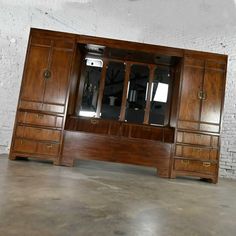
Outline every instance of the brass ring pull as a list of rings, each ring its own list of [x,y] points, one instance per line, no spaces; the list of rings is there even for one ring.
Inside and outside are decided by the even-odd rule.
[[[202,100],[203,96],[203,91],[199,91],[198,94],[198,99]]]
[[[37,118],[41,119],[45,116],[43,114],[37,114]]]
[[[203,162],[203,166],[206,167],[210,167],[211,165],[211,163],[209,162]]]
[[[181,160],[181,163],[185,165],[189,165],[189,160]]]
[[[202,100],[206,100],[207,98],[207,93],[203,91],[199,91],[198,94],[198,99]]]
[[[98,124],[98,120],[93,118],[91,120],[90,118],[90,123],[93,124],[93,125]]]
[[[46,80],[47,79],[51,78],[51,71],[47,69],[43,72],[43,75]]]
[[[202,100],[206,100],[207,99],[207,95],[206,92],[203,92],[202,95]]]

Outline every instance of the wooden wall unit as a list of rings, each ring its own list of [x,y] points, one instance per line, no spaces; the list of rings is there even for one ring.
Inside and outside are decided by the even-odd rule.
[[[184,56],[183,74],[180,92],[180,100],[176,131],[176,136],[173,160],[173,165],[171,173],[172,177],[180,175],[200,176],[200,177],[208,179],[215,183],[217,182],[219,165],[220,151],[220,133],[221,121],[224,97],[226,68],[226,60],[217,58],[209,58],[207,54],[199,56],[192,54]]]
[[[47,32],[35,30],[31,30],[26,58],[22,83],[19,98],[10,155],[10,159],[14,159],[18,156],[46,159],[52,160],[55,164],[59,164],[59,158],[62,146],[63,134],[68,96],[68,90],[71,78],[71,73],[75,55],[76,43],[76,37],[70,34]]]
[[[13,160],[17,157],[26,157],[50,160],[57,164],[73,166],[75,159],[91,159],[125,163],[149,166],[156,168],[159,176],[173,178],[177,176],[194,176],[209,180],[216,183],[218,178],[220,143],[220,132],[224,95],[227,60],[227,56],[216,54],[116,40],[35,29],[31,29],[16,117],[9,159]],[[112,70],[113,83],[118,84],[122,81],[123,87],[118,86],[115,105],[109,104],[109,98],[107,78],[111,61],[125,65],[124,77],[115,81],[115,74]],[[101,75],[98,85],[85,84],[89,72],[85,68],[86,55],[98,56],[103,62],[103,67],[100,71]],[[93,118],[84,117],[80,114],[83,104],[83,97],[86,87],[90,89],[97,89],[97,101],[91,103],[96,105]],[[154,91],[160,83],[169,83],[169,91],[166,104],[156,102]],[[149,74],[144,83],[139,71],[133,78],[132,65],[147,66]],[[119,109],[119,116],[114,116],[110,119],[102,115],[105,109],[115,110]],[[141,122],[134,118],[142,114]],[[135,78],[141,82],[131,85]],[[134,87],[136,91],[132,91],[132,99],[130,99],[131,91]],[[136,99],[136,92],[142,95]],[[156,123],[154,118],[157,113]]]

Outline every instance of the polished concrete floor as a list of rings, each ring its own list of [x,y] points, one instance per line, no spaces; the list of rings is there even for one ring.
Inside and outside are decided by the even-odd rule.
[[[90,236],[122,235],[143,236],[192,236],[203,235],[236,236],[236,181],[221,179],[217,185],[207,183],[196,180],[184,179],[169,180],[155,177],[155,169],[91,161],[78,162],[77,167],[73,168],[54,166],[50,163],[45,163],[33,161],[8,161],[7,155],[0,155],[0,236],[16,235],[21,236],[32,236],[36,235],[43,236],[51,235]]]

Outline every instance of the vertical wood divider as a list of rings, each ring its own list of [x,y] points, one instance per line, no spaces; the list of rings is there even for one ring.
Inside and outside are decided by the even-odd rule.
[[[150,65],[149,68],[149,81],[148,88],[147,97],[145,111],[144,120],[143,124],[148,124],[149,122],[150,106],[151,91],[152,83],[154,79],[155,72],[156,66],[152,65]]]
[[[131,64],[127,62],[124,64],[126,64],[125,71],[125,77],[124,86],[122,98],[122,102],[121,107],[120,116],[119,120],[122,121],[124,121],[125,117],[126,107],[127,96],[128,90],[127,92],[128,88],[129,76],[130,74]]]
[[[165,127],[166,126],[170,125],[170,113],[172,105],[172,101],[171,97],[173,93],[173,81],[175,76],[175,72],[173,68],[172,66],[169,72],[170,74],[170,79],[168,91],[166,107],[164,123]]]
[[[106,74],[108,63],[109,62],[105,59],[103,62],[103,66],[102,70],[100,84],[99,88],[98,103],[97,101],[96,117],[98,117],[99,119],[100,116],[102,104],[103,95],[105,84]]]

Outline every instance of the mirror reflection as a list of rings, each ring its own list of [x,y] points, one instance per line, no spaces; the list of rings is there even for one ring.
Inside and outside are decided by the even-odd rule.
[[[128,93],[126,105],[126,111],[125,120],[129,122],[142,123],[143,123],[144,119],[145,110],[146,104],[146,99],[148,86],[149,76],[149,70],[148,66],[138,65],[132,65],[130,73],[130,77],[128,85]]]
[[[171,83],[170,71],[168,67],[157,67],[154,74],[154,79],[151,88],[150,108],[149,121],[150,124],[155,124],[166,125],[164,124],[168,121],[165,120],[168,119],[168,113],[167,115],[168,107],[168,96],[170,81]]]
[[[101,114],[101,118],[118,120],[119,118],[122,100],[123,88],[124,85],[125,69],[124,63],[114,62],[110,62],[108,65],[106,73],[105,84],[102,103]]]
[[[82,99],[79,115],[82,116],[92,117],[96,115],[97,104],[98,96],[99,84],[101,76],[101,72],[102,68],[98,67],[95,67],[86,65],[85,68],[84,79],[84,83]]]

